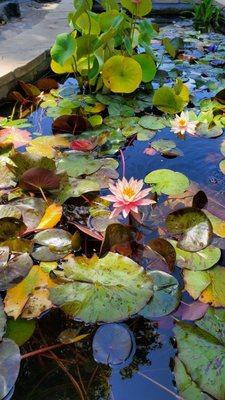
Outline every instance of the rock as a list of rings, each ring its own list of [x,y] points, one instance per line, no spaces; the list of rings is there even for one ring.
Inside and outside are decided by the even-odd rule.
[[[9,18],[16,17],[20,17],[21,15],[19,3],[15,2],[8,2],[4,7],[4,11],[7,17]]]

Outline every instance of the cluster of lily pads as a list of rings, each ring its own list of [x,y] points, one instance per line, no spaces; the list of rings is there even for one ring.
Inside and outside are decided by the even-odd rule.
[[[0,398],[4,398],[12,389],[19,373],[20,347],[31,337],[35,329],[35,321],[57,307],[61,308],[69,318],[90,324],[101,323],[93,338],[93,353],[97,362],[113,365],[123,363],[135,351],[132,334],[119,322],[138,316],[149,320],[171,314],[177,321],[175,331],[178,348],[174,371],[178,390],[185,400],[213,398],[221,400],[225,397],[225,387],[222,380],[225,363],[224,343],[225,269],[220,263],[222,250],[225,246],[224,200],[222,196],[192,182],[182,173],[166,168],[149,171],[143,181],[119,179],[119,155],[125,174],[126,167],[122,150],[135,140],[148,141],[145,153],[152,157],[157,152],[169,159],[182,155],[173,140],[154,138],[158,133],[171,127],[171,139],[175,133],[183,139],[187,135],[201,136],[209,140],[222,135],[224,126],[225,91],[210,79],[195,81],[195,92],[190,81],[182,82],[193,60],[178,49],[185,45],[177,40],[161,37],[147,20],[137,21],[118,11],[116,1],[104,2],[111,5],[102,16],[91,12],[92,1],[75,2],[76,11],[70,15],[70,22],[77,32],[59,37],[52,49],[52,68],[59,72],[74,72],[79,81],[82,76],[82,84],[96,85],[99,91],[93,94],[81,94],[74,90],[74,86],[60,85],[52,78],[41,79],[36,85],[20,83],[20,90],[11,92],[11,97],[20,103],[19,112],[22,118],[0,117],[0,188],[1,192],[0,219],[0,288],[3,299],[0,304],[0,383]],[[50,116],[53,134],[45,136],[27,116],[29,111],[38,105],[46,118]],[[138,18],[150,12],[146,1],[135,2],[123,0],[122,5]],[[148,47],[151,40],[161,49],[171,65],[164,70],[158,65]],[[102,85],[114,92],[128,93],[137,88],[142,81],[149,82],[156,76],[151,88],[139,90],[131,96],[109,93]],[[126,69],[129,79],[118,80],[121,66],[121,45],[129,61]],[[204,86],[213,86],[215,93],[201,100],[194,94]],[[86,338],[75,335],[68,340],[68,333],[63,332],[60,339],[65,345]],[[191,297],[193,301],[188,305],[182,301],[183,288]],[[147,54],[133,54],[138,46],[144,46]],[[130,90],[138,67],[141,77]],[[188,68],[180,72],[181,61]],[[131,32],[135,47],[128,41]],[[221,172],[225,172],[223,159],[220,164]],[[117,345],[116,357],[111,351]],[[220,152],[225,155],[223,141]],[[103,73],[98,83],[100,68]],[[142,78],[151,72],[151,78]],[[191,324],[180,321],[197,321]],[[161,87],[160,80],[167,83]],[[205,54],[202,62],[208,61]]]

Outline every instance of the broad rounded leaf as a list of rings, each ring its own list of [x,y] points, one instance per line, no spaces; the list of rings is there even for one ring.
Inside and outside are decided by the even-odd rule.
[[[23,174],[20,181],[20,186],[25,189],[34,191],[35,190],[39,190],[39,188],[45,189],[48,190],[54,189],[58,189],[60,184],[60,180],[58,176],[56,175],[54,171],[48,169],[35,167],[28,170],[24,173]]]
[[[14,385],[17,379],[19,373],[20,365],[20,353],[19,348],[16,343],[9,339],[4,339],[0,344],[0,399],[2,399],[7,395]]]
[[[188,178],[184,175],[181,173],[168,169],[159,169],[150,173],[145,177],[144,181],[149,184],[153,185],[153,191],[157,192],[159,194],[163,193],[169,195],[173,195],[180,194],[187,190],[190,184]]]
[[[33,262],[30,256],[26,253],[19,255],[11,259],[6,266],[1,266],[0,269],[0,290],[6,290],[10,287],[18,283],[25,277],[26,277],[30,270],[33,264]]]
[[[94,358],[96,362],[108,365],[117,365],[123,363],[129,356],[132,350],[132,338],[130,333],[128,329],[124,326],[119,324],[112,323],[110,324],[106,324],[99,327],[94,336],[92,344],[93,354]]]
[[[150,0],[121,0],[121,3],[123,7],[129,10],[131,14],[137,16],[137,17],[141,17],[146,15],[150,13],[152,8],[152,1]]]
[[[170,242],[173,246],[175,250],[176,254],[176,265],[181,268],[184,268],[189,269],[195,271],[208,269],[215,265],[219,260],[221,256],[221,250],[218,248],[211,245],[210,245],[204,249],[194,253],[187,251],[185,251],[177,247],[177,242],[171,240]]]
[[[52,125],[53,132],[56,133],[63,133],[61,134],[70,133],[76,135],[80,134],[89,128],[89,123],[87,119],[82,116],[78,115],[64,115],[55,119],[55,120]]]
[[[140,65],[142,69],[142,81],[146,83],[147,82],[149,82],[153,80],[155,76],[157,71],[155,62],[151,55],[149,54],[139,54],[135,56],[133,56],[133,59],[137,61]]]
[[[147,256],[147,254],[148,249],[149,249],[153,251],[159,255],[167,264],[170,271],[172,271],[174,267],[176,259],[176,253],[174,249],[174,248],[170,242],[162,238],[156,238],[151,240],[150,240],[145,247],[145,252]]]
[[[201,250],[208,246],[211,240],[213,231],[211,223],[203,211],[190,207],[179,209],[169,214],[166,219],[166,225],[169,232],[173,234],[181,235],[178,242],[177,247],[183,250],[192,252],[196,252]]]
[[[7,326],[6,335],[7,338],[13,340],[18,346],[22,346],[25,342],[29,340],[33,333],[36,325],[34,320],[30,320],[20,319],[15,320],[11,318],[9,318],[7,322]]]
[[[139,86],[141,82],[142,78],[142,70],[140,64],[132,58],[118,55],[112,57],[106,61],[104,65],[103,64],[102,76],[105,86],[113,92],[118,93],[131,93],[135,91]]]
[[[80,319],[86,322],[92,323],[100,321],[107,322],[115,322],[127,318],[136,313],[145,306],[152,294],[151,284],[151,280],[140,266],[130,259],[121,255],[114,253],[108,253],[105,257],[100,259],[95,255],[90,259],[83,257],[69,257],[63,264],[65,277],[75,281],[58,286],[51,290],[51,298],[54,304],[61,306],[66,313],[72,317]]]
[[[21,234],[26,231],[26,226],[22,221],[15,218],[10,218],[6,217],[1,219],[0,228],[0,241],[3,241],[13,237],[19,236]]]
[[[51,56],[55,62],[59,63],[61,66],[74,54],[76,47],[76,39],[71,35],[66,33],[62,33],[58,35],[57,34],[56,40],[51,50]]]
[[[40,245],[48,246],[51,250],[57,249],[60,250],[66,249],[71,247],[72,235],[68,232],[61,229],[47,229],[43,231],[38,233],[34,236],[34,242]]]
[[[54,248],[54,250],[51,250],[49,247],[45,246],[41,246],[39,247],[32,252],[34,253],[31,254],[34,259],[38,261],[56,261],[64,258],[70,251],[70,249],[64,250]]]
[[[180,301],[181,295],[180,291],[179,284],[176,278],[162,271],[148,271],[147,274],[153,282],[152,286],[153,292],[153,296],[149,303],[138,313],[148,319],[155,317],[159,317],[164,316],[169,314],[176,309]]]

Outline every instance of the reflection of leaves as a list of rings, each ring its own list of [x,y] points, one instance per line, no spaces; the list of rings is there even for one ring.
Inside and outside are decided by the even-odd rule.
[[[123,363],[129,356],[131,352],[132,348],[132,342],[131,335],[128,329],[124,325],[116,324],[106,324],[99,327],[94,336],[92,345],[93,351],[93,355],[96,362],[108,365],[115,365]]]
[[[1,381],[0,388],[0,398],[3,399],[7,395],[14,385],[18,376],[19,372],[20,364],[20,353],[19,348],[16,343],[9,339],[4,339],[0,344],[0,383]]]
[[[108,253],[105,257],[100,259],[95,255],[90,259],[83,257],[70,257],[63,263],[65,277],[75,281],[58,286],[51,291],[51,299],[56,305],[60,305],[67,314],[87,322],[94,322],[98,321],[111,322],[117,321],[126,318],[140,310],[144,306],[151,296],[152,292],[150,286],[151,281],[139,265],[130,259],[121,255],[114,253]]]

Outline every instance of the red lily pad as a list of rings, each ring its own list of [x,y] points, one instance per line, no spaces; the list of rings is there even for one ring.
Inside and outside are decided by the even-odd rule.
[[[35,167],[37,168],[32,168],[28,170],[24,173],[23,174],[20,181],[20,186],[24,189],[35,191],[33,190],[39,190],[40,188],[49,190],[52,189],[58,189],[60,184],[60,180],[59,178],[54,171],[43,168],[41,168]]]
[[[52,128],[54,133],[70,133],[75,135],[80,134],[89,128],[89,124],[87,120],[83,116],[77,115],[65,115],[57,118],[53,123]]]

